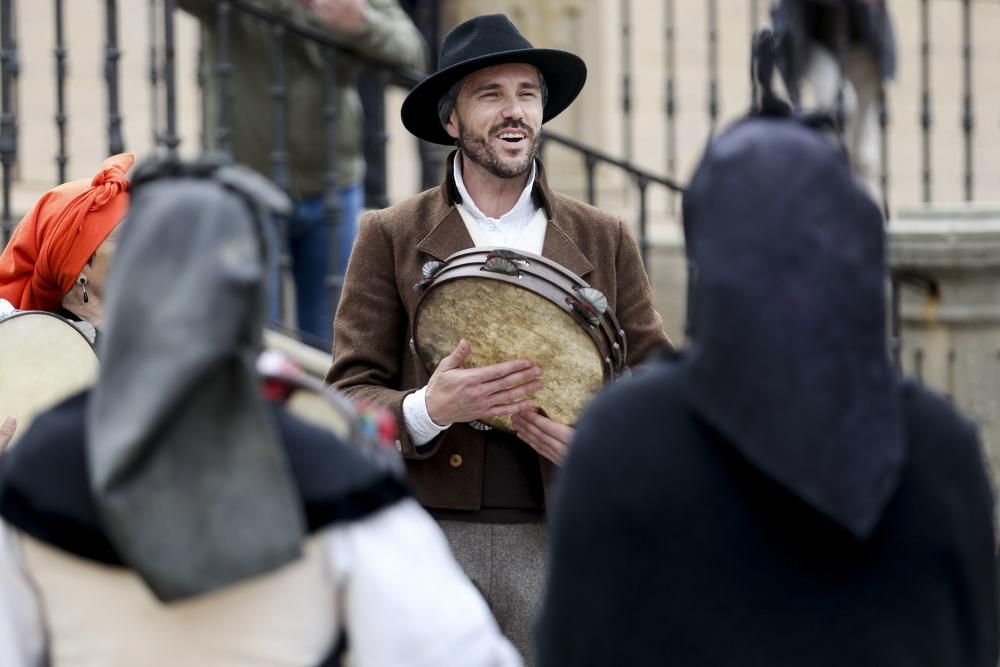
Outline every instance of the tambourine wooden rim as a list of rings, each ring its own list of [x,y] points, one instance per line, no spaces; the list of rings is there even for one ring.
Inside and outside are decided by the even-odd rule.
[[[624,332],[611,309],[597,314],[597,325],[570,304],[582,301],[578,290],[591,287],[584,280],[558,263],[539,255],[519,251],[512,253],[508,249],[497,247],[478,247],[457,252],[447,258],[443,266],[433,277],[432,287],[459,278],[478,276],[482,278],[483,258],[492,256],[498,252],[523,258],[523,263],[515,260],[515,266],[536,281],[541,281],[547,287],[545,296],[558,305],[569,314],[589,333],[609,364],[608,373],[605,379],[609,381],[619,376],[626,368],[627,346]],[[527,289],[522,283],[522,277],[491,272],[488,276]],[[566,290],[565,285],[567,280],[577,292]],[[418,340],[414,331],[414,341]]]
[[[36,310],[20,310],[5,316],[0,316],[0,322],[4,322],[28,316],[36,317],[41,316],[53,318],[67,325],[75,334],[79,336],[96,355],[96,348],[84,332],[79,329],[72,321],[58,314],[46,311]]]
[[[589,335],[605,360],[605,383],[614,380],[627,368],[627,344],[624,332],[610,307],[604,313],[594,313],[596,320],[589,319],[571,304],[581,301],[580,295],[566,289],[564,283],[568,282],[577,290],[591,287],[584,280],[558,263],[536,254],[499,247],[476,247],[457,252],[449,256],[432,276],[424,278],[427,282],[415,309],[411,328],[415,351],[425,368],[430,362],[419,345],[419,315],[424,300],[434,287],[460,278],[477,277],[499,280],[547,298],[571,316]],[[520,275],[484,271],[485,259],[494,256],[517,256],[525,261],[514,261]],[[539,293],[534,283],[529,287],[523,279],[524,275],[546,287],[545,293]]]
[[[627,353],[624,334],[603,294],[592,288],[581,278],[552,260],[530,253],[495,247],[479,247],[461,251],[450,256],[443,262],[429,261],[424,267],[424,278],[413,287],[421,293],[411,321],[412,345],[415,355],[430,373],[441,352],[440,345],[426,342],[427,336],[435,337],[437,326],[433,321],[425,322],[423,314],[429,298],[441,287],[453,282],[467,279],[497,281],[521,290],[549,304],[566,315],[585,334],[583,340],[589,339],[595,352],[594,361],[601,361],[600,367],[591,366],[595,381],[601,376],[605,385],[625,372]],[[432,333],[424,335],[421,326],[429,326]],[[567,413],[563,410],[564,419],[575,413],[575,409]]]

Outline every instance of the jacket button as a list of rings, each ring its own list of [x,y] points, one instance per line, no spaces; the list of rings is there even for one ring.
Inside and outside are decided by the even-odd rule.
[[[449,459],[449,463],[452,467],[457,468],[461,466],[463,462],[462,456],[458,454],[453,454]]]

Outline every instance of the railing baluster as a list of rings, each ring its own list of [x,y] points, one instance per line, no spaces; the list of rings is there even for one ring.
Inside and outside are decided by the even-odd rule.
[[[649,249],[650,245],[648,237],[648,219],[647,190],[650,180],[640,174],[637,178],[637,185],[639,192],[639,238],[638,240],[642,262],[647,272],[649,271]]]
[[[621,0],[621,20],[622,96],[623,144],[625,160],[631,160],[633,147],[632,128],[632,97],[631,85],[632,81],[631,42],[631,0]]]
[[[218,0],[216,7],[217,34],[216,75],[218,86],[219,101],[217,124],[215,135],[215,149],[231,157],[232,152],[231,143],[231,109],[232,96],[230,86],[230,82],[233,66],[230,60],[230,47],[229,40],[231,25],[231,3],[227,0]]]
[[[329,266],[326,282],[330,295],[330,313],[335,313],[342,289],[345,267],[340,267],[337,259],[339,255],[338,231],[340,226],[346,223],[342,218],[342,211],[337,180],[338,147],[337,142],[338,133],[336,51],[327,47],[324,51],[324,106],[323,111],[327,150],[327,161],[325,179],[324,206],[329,233]]]
[[[930,29],[929,0],[921,0],[920,29],[921,51],[920,55],[921,79],[921,111],[920,116],[922,151],[922,199],[924,203],[930,203],[932,195],[931,139],[930,135],[933,121],[932,116],[930,81]]]
[[[677,105],[675,86],[676,55],[675,22],[674,0],[665,0],[665,59],[666,79],[665,100],[666,122],[666,161],[667,173],[672,179],[676,174],[677,135],[676,120]],[[676,198],[672,192],[669,197],[670,211],[676,211]]]
[[[879,84],[878,105],[880,136],[880,185],[884,218],[888,221],[890,217],[890,203],[889,184],[890,180],[888,126],[889,122],[888,98],[886,94],[884,80]]]
[[[284,51],[283,47],[284,29],[280,23],[273,23],[270,32],[270,44],[272,60],[272,75],[270,91],[272,105],[272,129],[271,178],[280,187],[287,192],[290,186],[290,179],[287,161],[285,126],[286,96],[284,76]],[[285,319],[284,278],[291,270],[292,262],[287,237],[288,221],[285,216],[274,216],[278,243],[278,268],[280,277],[274,297],[276,301],[279,320],[283,323]]]
[[[119,83],[118,68],[121,52],[118,47],[118,25],[117,0],[106,0],[106,36],[105,59],[105,78],[107,86],[108,100],[108,154],[117,154],[124,151],[124,142],[122,134],[122,117],[120,112],[119,95]]]
[[[717,125],[719,112],[718,54],[718,9],[717,0],[707,0],[707,20],[708,72],[709,77],[708,86],[708,110],[710,130],[710,134],[714,134]]]
[[[204,30],[199,30],[197,38],[198,42],[195,58],[195,84],[198,90],[199,118],[198,147],[200,151],[204,153],[208,150],[207,122],[208,116],[206,77],[206,58],[205,54],[206,44],[206,34]]]
[[[278,186],[287,191],[290,185],[287,157],[286,124],[286,88],[284,70],[284,56],[283,49],[284,29],[282,25],[276,23],[271,25],[272,80],[270,89],[272,104],[272,149],[271,153],[272,171],[272,179]]]
[[[161,143],[165,146],[170,155],[176,155],[180,140],[177,134],[176,101],[176,61],[174,27],[174,14],[175,4],[174,0],[164,0],[163,6],[164,24],[163,30],[164,38],[163,51],[164,55],[163,64],[163,74],[165,93],[165,125]]]
[[[835,117],[839,134],[844,141],[849,145],[847,133],[847,121],[845,103],[845,83],[846,77],[845,68],[847,61],[848,37],[848,23],[847,8],[844,4],[834,5],[834,55],[837,65],[839,78],[837,88],[835,102]],[[851,155],[852,161],[859,162],[859,156]],[[855,120],[860,123],[860,118]]]
[[[889,342],[891,358],[896,369],[902,371],[902,343],[901,332],[902,328],[901,301],[901,297],[902,281],[895,275],[890,275],[890,319]]]
[[[752,52],[754,45],[757,31],[759,27],[759,9],[758,0],[749,0],[749,8],[750,38],[748,53]],[[756,75],[750,75],[750,105],[752,109],[756,103],[758,92],[758,84]]]
[[[149,50],[148,79],[150,86],[150,96],[152,140],[153,145],[159,145],[160,120],[159,79],[158,71],[159,67],[157,47],[158,34],[157,27],[157,0],[149,0],[148,9],[148,28]]]
[[[962,0],[962,22],[963,98],[962,127],[964,138],[964,196],[966,201],[971,201],[973,197],[973,142],[974,120],[972,80],[972,65],[971,0]]]
[[[66,170],[68,159],[66,151],[66,131],[67,117],[65,103],[65,87],[67,72],[66,64],[67,52],[64,41],[63,0],[55,0],[54,4],[55,18],[55,46],[53,50],[55,61],[56,85],[56,107],[55,120],[57,135],[57,153],[56,157],[57,169],[57,184],[67,181]]]
[[[1,227],[3,245],[9,239],[14,226],[11,208],[11,193],[14,167],[17,159],[17,118],[14,106],[15,88],[17,80],[18,58],[14,32],[14,15],[13,0],[0,0],[0,88],[0,160],[3,170],[3,206]]]
[[[366,158],[366,165],[364,189],[365,193],[365,206],[372,208],[384,208],[388,206],[387,187],[387,156],[386,151],[388,140],[385,122],[385,102],[386,76],[381,70],[370,66],[363,66],[361,74],[358,79],[358,84],[365,121],[364,142],[364,154]]]

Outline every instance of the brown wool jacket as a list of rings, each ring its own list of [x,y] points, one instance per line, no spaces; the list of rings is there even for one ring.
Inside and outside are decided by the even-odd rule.
[[[418,452],[413,445],[403,423],[402,403],[405,396],[427,384],[430,376],[410,347],[410,325],[419,297],[412,285],[422,278],[422,264],[432,259],[441,260],[474,244],[456,207],[459,197],[450,168],[444,184],[387,209],[372,212],[363,217],[352,253],[335,322],[334,358],[326,381],[356,399],[372,401],[394,410],[400,425],[399,449],[407,460],[408,473],[418,498],[426,507],[475,511],[481,507],[484,449],[494,437],[513,437],[498,431],[478,431],[465,424],[455,424]],[[534,188],[535,202],[545,210],[548,219],[542,254],[568,268],[604,293],[626,332],[629,365],[636,365],[654,349],[668,343],[659,314],[653,308],[652,292],[635,241],[623,220],[548,189],[540,162]],[[539,457],[544,479],[552,474],[549,462]]]

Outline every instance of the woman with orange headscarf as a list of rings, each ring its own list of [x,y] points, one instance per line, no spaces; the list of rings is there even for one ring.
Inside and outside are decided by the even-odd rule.
[[[126,173],[135,160],[133,155],[125,153],[106,158],[96,176],[62,184],[44,194],[18,225],[0,257],[0,299],[5,299],[16,309],[54,312],[73,320],[84,320],[99,329],[102,318],[102,300],[107,269],[115,241],[113,232],[127,212],[129,183]]]
[[[130,183],[126,175],[135,160],[132,154],[119,154],[106,159],[95,177],[62,184],[44,194],[17,226],[0,258],[0,320],[18,310],[34,310],[55,313],[72,322],[93,344],[103,319],[103,298],[107,271],[116,244],[115,231],[128,210]],[[0,418],[6,417],[0,425],[0,452],[12,441],[19,421],[27,422],[36,406],[66,390],[62,380],[54,386],[35,377],[32,395],[17,395],[15,405],[4,404]],[[75,377],[64,381],[70,386],[76,381]]]

